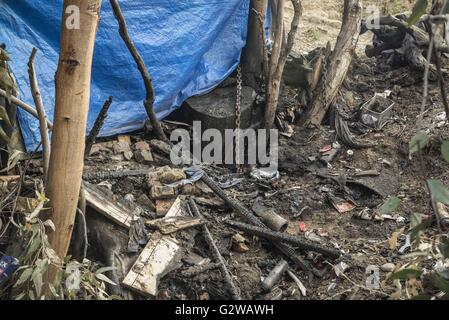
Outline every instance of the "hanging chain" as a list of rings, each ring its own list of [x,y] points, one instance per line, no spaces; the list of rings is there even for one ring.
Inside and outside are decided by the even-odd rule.
[[[328,68],[327,70],[329,59],[328,55],[326,53],[323,63],[323,87],[324,95],[323,93],[324,104],[325,104],[324,106],[326,109],[329,103],[328,99],[327,82]]]
[[[240,163],[240,140],[241,118],[241,109],[242,87],[242,75],[241,66],[239,65],[237,69],[237,90],[236,94],[235,115],[235,122],[236,136],[235,159],[237,171],[237,173],[241,173],[242,169]]]

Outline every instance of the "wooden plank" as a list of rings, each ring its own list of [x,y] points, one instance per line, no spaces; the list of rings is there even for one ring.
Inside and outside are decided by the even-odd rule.
[[[122,283],[129,288],[142,294],[155,297],[158,292],[158,288],[159,280],[166,274],[176,268],[182,249],[178,241],[174,238],[168,235],[163,235],[156,231],[139,256]],[[178,217],[182,216],[181,200],[178,196],[165,217]]]
[[[122,226],[126,228],[130,228],[131,222],[135,213],[129,208],[128,208],[119,202],[115,200],[105,192],[104,192],[96,186],[86,182],[84,182],[84,188],[86,197],[86,201],[88,205],[100,213]]]
[[[155,297],[158,292],[158,287],[159,281],[164,275],[170,271],[181,251],[181,248],[177,240],[169,236],[163,236],[150,240],[123,281],[124,285],[142,294]]]

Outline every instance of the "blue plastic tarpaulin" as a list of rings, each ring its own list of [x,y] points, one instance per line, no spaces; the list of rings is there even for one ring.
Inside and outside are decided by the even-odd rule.
[[[155,108],[159,119],[163,118],[179,106],[189,97],[210,91],[234,71],[239,62],[241,51],[245,44],[250,0],[121,0],[120,4],[127,21],[129,32],[146,63],[152,75],[156,97]],[[36,58],[36,70],[47,115],[52,121],[54,110],[54,78],[58,62],[62,7],[62,0],[0,0],[0,42],[5,43],[12,59],[10,66],[17,80],[21,99],[34,106],[29,86],[27,64],[32,48],[37,47],[39,52]],[[91,128],[105,100],[112,95],[115,99],[100,135],[108,136],[132,131],[141,128],[147,116],[143,104],[145,89],[139,72],[118,32],[118,25],[108,1],[103,1],[100,25],[97,36],[93,66],[90,109],[88,119],[88,131]],[[19,122],[27,149],[32,151],[39,145],[40,139],[37,120],[20,109]]]

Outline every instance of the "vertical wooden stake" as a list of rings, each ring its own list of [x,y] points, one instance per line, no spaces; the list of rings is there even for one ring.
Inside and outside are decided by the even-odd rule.
[[[56,98],[53,133],[52,138],[52,149],[49,168],[47,192],[50,199],[50,217],[57,230],[49,233],[49,242],[60,258],[64,259],[67,253],[76,215],[77,206],[80,190],[83,167],[86,126],[90,97],[91,69],[96,35],[99,22],[99,14],[102,0],[64,0],[59,64],[56,76]],[[55,270],[49,270],[49,280],[51,283],[55,276]]]

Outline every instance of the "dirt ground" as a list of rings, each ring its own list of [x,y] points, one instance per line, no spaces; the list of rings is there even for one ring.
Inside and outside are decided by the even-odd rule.
[[[408,143],[415,132],[422,92],[422,75],[405,66],[393,67],[381,59],[364,56],[364,48],[372,39],[368,33],[360,39],[357,53],[339,99],[342,111],[349,119],[360,105],[375,94],[390,90],[394,104],[392,116],[381,130],[367,130],[350,121],[358,140],[372,144],[370,148],[352,149],[343,146],[334,160],[327,166],[318,161],[320,150],[335,142],[335,132],[325,125],[320,129],[300,130],[292,120],[293,136],[280,139],[280,178],[273,181],[261,181],[245,176],[241,183],[227,190],[228,194],[242,202],[249,208],[258,200],[289,221],[288,233],[341,250],[343,256],[337,261],[328,260],[317,254],[310,253],[303,255],[313,268],[313,272],[290,266],[308,290],[306,296],[302,296],[291,278],[284,276],[278,286],[269,293],[264,293],[260,288],[260,282],[281,258],[266,241],[244,234],[245,248],[236,250],[233,238],[238,231],[225,227],[223,221],[236,215],[208,191],[205,196],[219,203],[205,203],[200,207],[211,222],[210,226],[221,252],[226,258],[245,299],[375,299],[402,298],[397,292],[397,285],[387,279],[391,271],[381,267],[388,263],[396,269],[407,263],[398,251],[405,244],[405,232],[409,227],[411,214],[432,215],[424,181],[430,178],[449,183],[448,167],[440,155],[439,142],[449,137],[447,126],[436,128],[437,116],[442,110],[436,83],[430,85],[431,102],[424,117],[425,126],[433,129],[433,139],[420,157],[408,158]],[[328,0],[318,1],[306,0],[304,4],[304,15],[301,19],[300,30],[294,50],[298,52],[306,52],[336,39],[340,27],[341,1]],[[176,270],[168,274],[161,283],[159,299],[216,299],[230,297],[223,286],[219,270],[204,272],[185,278]],[[365,209],[375,213],[388,197],[401,198],[401,207],[391,217],[382,221],[361,220],[355,216]],[[112,181],[112,190],[119,195],[133,194],[137,199],[147,187],[143,178],[131,177]],[[182,234],[181,239],[189,243],[190,250],[181,270],[185,271],[190,262],[209,256],[201,237]],[[296,90],[286,87],[283,92],[279,108],[281,117],[295,112],[301,114],[301,108],[296,99]],[[100,163],[103,169],[124,170],[122,162],[112,164],[100,156],[87,162],[86,170],[95,171]],[[222,182],[237,176],[232,169],[215,167],[208,170],[211,176]],[[380,287],[376,289],[367,288],[369,265],[380,269]],[[382,2],[382,10],[401,12],[411,7],[404,0]],[[339,213],[331,202],[332,197],[345,198],[344,204],[354,206],[349,212]],[[358,173],[374,170],[378,173],[373,177],[358,177]],[[136,168],[132,161],[124,168]],[[350,183],[353,178],[361,183]],[[133,136],[133,141],[142,138]],[[206,192],[203,185],[200,190]]]
[[[321,153],[337,148],[334,130],[327,124],[315,129],[300,129],[297,122],[305,108],[297,100],[298,89],[283,87],[277,116],[292,129],[288,134],[280,136],[280,148],[279,179],[267,180],[236,174],[234,168],[215,166],[204,168],[215,181],[225,182],[235,178],[242,178],[240,183],[226,189],[227,194],[252,209],[256,202],[277,213],[290,222],[286,233],[341,251],[342,256],[335,261],[316,253],[297,251],[310,265],[310,270],[304,270],[290,262],[290,269],[302,282],[307,291],[305,295],[301,293],[296,283],[286,274],[269,293],[262,291],[261,283],[282,257],[269,242],[226,226],[225,220],[239,220],[238,216],[201,182],[176,190],[183,196],[194,196],[197,200],[219,249],[227,261],[231,273],[244,299],[328,300],[409,298],[428,290],[419,282],[406,282],[406,292],[398,289],[398,283],[390,280],[391,272],[407,264],[410,260],[399,250],[404,246],[413,213],[431,217],[432,210],[425,184],[426,179],[437,179],[449,186],[449,165],[441,158],[440,141],[449,139],[448,124],[440,125],[438,118],[443,110],[437,83],[430,82],[430,98],[422,122],[432,136],[430,143],[418,156],[409,157],[409,141],[415,133],[423,91],[422,74],[413,70],[407,65],[392,65],[384,58],[366,58],[364,47],[373,40],[368,32],[361,38],[347,78],[340,92],[338,103],[341,111],[356,139],[371,146],[359,149],[341,145],[336,157],[327,164],[320,160]],[[221,273],[217,268],[202,272],[188,273],[200,265],[211,264],[210,252],[199,229],[176,232],[176,237],[185,247],[179,268],[167,274],[160,282],[158,299],[230,299]],[[325,45],[327,41],[335,42],[339,31],[342,1],[332,0],[303,0],[304,10],[294,51],[303,53]],[[101,171],[117,172],[133,169],[153,169],[171,164],[169,157],[163,151],[152,148],[154,158],[149,166],[139,163],[131,151],[131,160],[125,160],[124,152],[116,152],[114,144],[110,141],[97,146],[85,162],[85,173],[95,173]],[[390,89],[393,106],[392,113],[382,129],[367,129],[357,119],[358,107],[378,93],[382,93]],[[142,175],[122,178],[98,178],[89,181],[110,190],[116,198],[138,199],[150,193],[151,184]],[[402,12],[412,7],[408,0],[389,1],[364,1],[364,5],[379,4],[383,12]],[[398,210],[377,220],[379,208],[390,197],[397,197],[402,201]],[[95,252],[94,232],[89,231],[90,248],[88,258],[108,267],[111,261],[102,258]],[[138,133],[126,137],[134,150],[141,141],[149,141],[148,133]],[[373,267],[379,271],[379,288],[368,287],[369,271]],[[431,229],[424,235],[428,239],[433,239],[436,229]],[[166,122],[164,129],[175,129],[179,124]],[[360,219],[360,212],[368,212],[373,219]],[[148,199],[149,207],[159,205]],[[337,210],[341,204],[348,210]],[[128,234],[122,231],[126,243]],[[138,300],[145,297],[134,295]],[[428,268],[434,268],[430,261]]]

